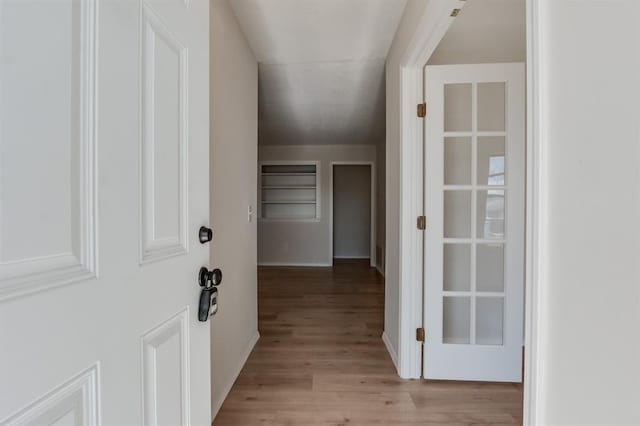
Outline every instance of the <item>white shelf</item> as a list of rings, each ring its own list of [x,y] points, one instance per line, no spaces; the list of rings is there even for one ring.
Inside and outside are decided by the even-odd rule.
[[[279,173],[269,172],[267,173],[262,173],[262,176],[314,176],[317,174],[315,173],[305,172],[285,173]]]
[[[263,199],[262,204],[316,204],[316,200],[276,200],[264,201]]]
[[[259,170],[261,196],[259,218],[266,220],[313,220],[319,218],[319,164],[315,162],[294,162],[282,163],[277,162],[273,163],[261,163]]]
[[[273,189],[316,189],[316,185],[307,185],[309,186],[301,185],[282,186],[278,186],[272,185],[274,186],[262,186],[262,189],[268,189],[266,190]]]

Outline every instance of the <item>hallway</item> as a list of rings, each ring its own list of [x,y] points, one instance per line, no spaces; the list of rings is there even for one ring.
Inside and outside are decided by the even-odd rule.
[[[334,268],[287,268],[259,267],[258,277],[259,329],[261,337],[216,418],[214,426],[268,424],[279,425],[404,424],[520,424],[522,416],[522,385],[404,380],[399,378],[381,339],[383,328],[384,280],[374,269],[368,267],[368,260],[359,261],[336,261]]]

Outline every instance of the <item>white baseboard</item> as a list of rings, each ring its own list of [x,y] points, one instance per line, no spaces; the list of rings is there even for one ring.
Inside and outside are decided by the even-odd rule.
[[[239,359],[239,362],[235,369],[232,380],[224,386],[223,391],[220,398],[212,403],[212,419],[216,419],[215,418],[232,388],[236,380],[245,364],[248,359],[260,336],[258,331],[256,330],[255,334],[252,337],[248,343],[244,353]]]
[[[391,344],[391,343],[385,330],[382,335],[382,339],[389,354],[396,369],[396,371],[400,371],[398,369],[397,356],[396,352]]]
[[[375,267],[380,274],[381,275],[384,277],[385,277],[385,275],[380,266],[379,265],[375,265]]]
[[[335,259],[370,259],[370,256],[368,255],[364,256],[334,256]]]
[[[306,263],[300,262],[302,263],[294,262],[258,262],[258,266],[267,266],[290,267],[331,267],[333,264],[323,263]]]

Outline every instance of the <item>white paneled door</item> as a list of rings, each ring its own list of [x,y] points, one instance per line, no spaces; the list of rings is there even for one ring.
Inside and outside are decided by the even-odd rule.
[[[209,323],[198,322],[198,269],[208,263],[209,249],[197,239],[199,226],[207,225],[209,200],[208,75],[209,0],[0,0],[0,425],[210,425],[210,368]]]
[[[427,222],[425,237],[425,261],[424,324],[426,335],[424,351],[424,377],[432,379],[503,381],[520,382],[522,369],[525,211],[525,85],[523,64],[485,64],[472,65],[428,66],[425,70],[425,83],[428,112],[425,123],[425,207]]]

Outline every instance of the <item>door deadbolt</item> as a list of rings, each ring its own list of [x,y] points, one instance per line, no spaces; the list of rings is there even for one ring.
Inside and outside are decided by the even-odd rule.
[[[204,226],[201,226],[198,233],[199,237],[200,244],[204,244],[211,241],[213,236],[212,229]]]

